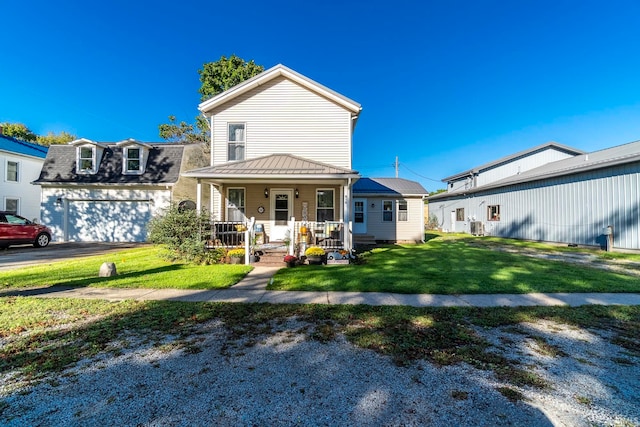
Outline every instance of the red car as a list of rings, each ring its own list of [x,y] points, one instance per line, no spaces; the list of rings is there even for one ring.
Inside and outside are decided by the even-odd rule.
[[[52,232],[48,227],[33,222],[27,219],[13,213],[4,211],[0,211],[0,248],[6,248],[11,245],[22,244],[33,244],[34,247],[45,247],[50,243]]]

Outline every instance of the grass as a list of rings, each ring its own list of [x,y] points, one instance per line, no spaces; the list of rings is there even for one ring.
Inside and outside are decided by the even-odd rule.
[[[75,287],[147,288],[208,289],[226,288],[238,282],[250,271],[251,267],[243,265],[196,265],[168,262],[160,257],[161,249],[154,247],[144,247],[96,256],[87,257],[0,272],[0,288],[17,288],[60,285]],[[102,262],[115,262],[118,274],[114,277],[99,278],[98,273]]]
[[[364,263],[345,266],[307,266],[279,271],[268,288],[275,290],[350,291],[445,294],[560,292],[640,292],[640,279],[636,276],[623,274],[571,263],[538,258],[496,249],[496,245],[546,252],[556,252],[557,247],[539,243],[490,238],[473,238],[468,236],[437,236],[433,235],[424,245],[395,245],[374,249],[364,255]],[[574,248],[561,248],[568,252],[585,252]],[[633,259],[636,255],[628,255]]]
[[[475,327],[505,326],[542,319],[549,319],[579,327],[608,329],[614,337],[628,344],[627,351],[639,356],[640,306],[614,306],[499,308],[435,308],[207,303],[191,303],[163,301],[125,301],[116,303],[96,300],[44,299],[25,297],[0,297],[0,338],[3,342],[0,352],[0,374],[17,371],[26,382],[41,378],[49,373],[58,372],[84,358],[103,352],[122,353],[122,349],[114,349],[112,343],[117,342],[126,348],[131,342],[142,341],[161,349],[170,344],[168,350],[179,348],[188,353],[200,352],[198,334],[207,333],[207,329],[199,330],[195,326],[210,320],[221,320],[228,329],[228,341],[223,348],[230,348],[242,339],[243,347],[258,342],[272,331],[273,326],[293,317],[309,324],[298,330],[310,339],[329,342],[341,333],[353,344],[388,356],[400,366],[407,366],[418,360],[426,360],[439,365],[449,365],[464,362],[481,369],[492,370],[499,379],[513,385],[542,388],[549,387],[540,377],[513,361],[492,351],[489,344],[474,332]],[[177,339],[168,345],[165,338],[168,333]]]

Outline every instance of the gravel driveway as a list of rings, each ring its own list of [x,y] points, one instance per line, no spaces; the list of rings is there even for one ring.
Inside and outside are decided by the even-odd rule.
[[[336,426],[350,425],[379,426],[491,426],[498,425],[543,426],[640,425],[640,358],[611,342],[607,331],[589,331],[547,321],[506,328],[479,328],[477,332],[494,345],[491,351],[501,352],[520,361],[552,384],[550,389],[520,388],[496,379],[492,372],[479,370],[467,365],[440,367],[421,361],[407,367],[396,366],[391,360],[372,351],[354,347],[341,336],[326,343],[311,340],[305,332],[311,325],[292,319],[278,325],[268,335],[234,338],[218,320],[199,325],[184,346],[184,337],[165,336],[160,346],[137,336],[123,336],[106,351],[32,387],[21,383],[23,376],[10,374],[0,377],[0,416],[6,426],[120,425],[133,426],[269,426],[273,425]],[[544,355],[530,338],[532,334],[541,335],[559,351],[556,355]],[[498,390],[512,391],[506,396],[521,396],[512,401]]]

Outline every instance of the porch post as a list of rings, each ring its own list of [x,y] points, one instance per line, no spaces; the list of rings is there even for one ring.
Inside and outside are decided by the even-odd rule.
[[[197,213],[199,214],[201,213],[202,191],[202,186],[201,179],[197,178],[196,190],[197,188],[196,195],[196,201]]]
[[[346,225],[351,224],[351,192],[350,179],[347,185],[342,186],[342,190],[344,195],[344,212],[343,221],[345,225],[343,228],[344,241],[344,245],[346,250],[351,250],[351,227]]]

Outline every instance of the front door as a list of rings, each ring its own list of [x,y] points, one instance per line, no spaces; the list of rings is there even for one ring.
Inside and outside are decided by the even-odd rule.
[[[354,228],[353,230],[354,234],[366,234],[367,230],[367,218],[366,199],[362,199],[354,198]]]
[[[293,214],[293,190],[289,189],[275,189],[270,191],[271,197],[271,220],[270,241],[283,241],[287,236],[288,222]]]

